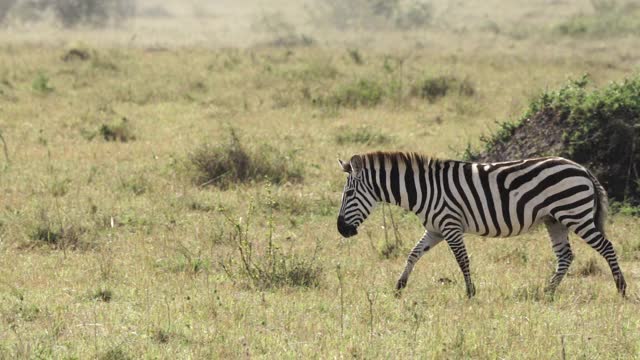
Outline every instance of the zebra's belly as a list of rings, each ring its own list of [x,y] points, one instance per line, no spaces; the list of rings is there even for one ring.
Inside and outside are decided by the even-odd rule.
[[[549,215],[545,213],[541,214],[535,219],[529,223],[521,224],[517,223],[512,225],[511,227],[503,226],[497,229],[493,225],[483,231],[478,230],[469,228],[465,228],[464,232],[468,234],[472,234],[481,236],[486,237],[495,237],[500,238],[513,237],[521,235],[528,232],[537,227],[548,219],[549,219]]]

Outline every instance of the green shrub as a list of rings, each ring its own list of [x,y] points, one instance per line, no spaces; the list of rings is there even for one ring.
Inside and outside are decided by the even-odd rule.
[[[37,92],[44,94],[46,94],[51,92],[55,89],[49,84],[49,78],[44,73],[40,72],[36,77],[32,83],[32,89]]]
[[[485,143],[483,151],[476,153],[470,150],[467,154],[468,160],[497,161],[551,155],[563,156],[582,164],[592,171],[608,191],[609,197],[616,201],[636,206],[640,203],[640,176],[637,165],[640,161],[640,76],[636,76],[619,83],[612,83],[603,89],[590,91],[586,88],[588,81],[586,77],[570,82],[558,90],[545,92],[532,101],[524,115],[515,121],[501,124],[497,133],[481,140]]]
[[[242,145],[235,131],[231,130],[228,142],[215,145],[203,144],[188,156],[188,168],[190,169],[192,181],[199,186],[212,185],[225,188],[232,184],[266,180],[275,184],[282,184],[286,182],[300,182],[303,178],[303,169],[301,164],[294,160],[292,154],[285,154],[272,147],[265,145],[248,150]]]

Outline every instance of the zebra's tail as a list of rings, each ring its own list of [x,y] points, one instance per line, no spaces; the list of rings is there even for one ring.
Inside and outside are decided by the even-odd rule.
[[[595,195],[594,193],[595,207],[595,218],[596,228],[605,236],[605,222],[608,212],[608,198],[606,190],[602,186],[597,179],[591,172],[587,170],[589,176],[594,185]]]

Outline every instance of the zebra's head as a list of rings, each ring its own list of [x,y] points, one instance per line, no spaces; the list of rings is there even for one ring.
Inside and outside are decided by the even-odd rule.
[[[368,217],[375,205],[376,201],[372,190],[364,180],[363,172],[363,158],[358,155],[354,155],[348,163],[338,160],[342,170],[348,174],[347,180],[343,190],[341,206],[337,222],[337,227],[340,234],[345,237],[350,237],[357,234],[357,227]]]

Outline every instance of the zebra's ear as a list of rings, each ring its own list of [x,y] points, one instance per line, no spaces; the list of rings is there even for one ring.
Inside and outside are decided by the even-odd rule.
[[[351,158],[350,163],[350,168],[352,169],[353,173],[357,175],[362,169],[363,167],[363,162],[362,157],[358,155],[355,155]]]
[[[351,165],[350,163],[346,163],[339,159],[338,160],[338,161],[343,171],[347,173],[351,173],[352,169]]]

